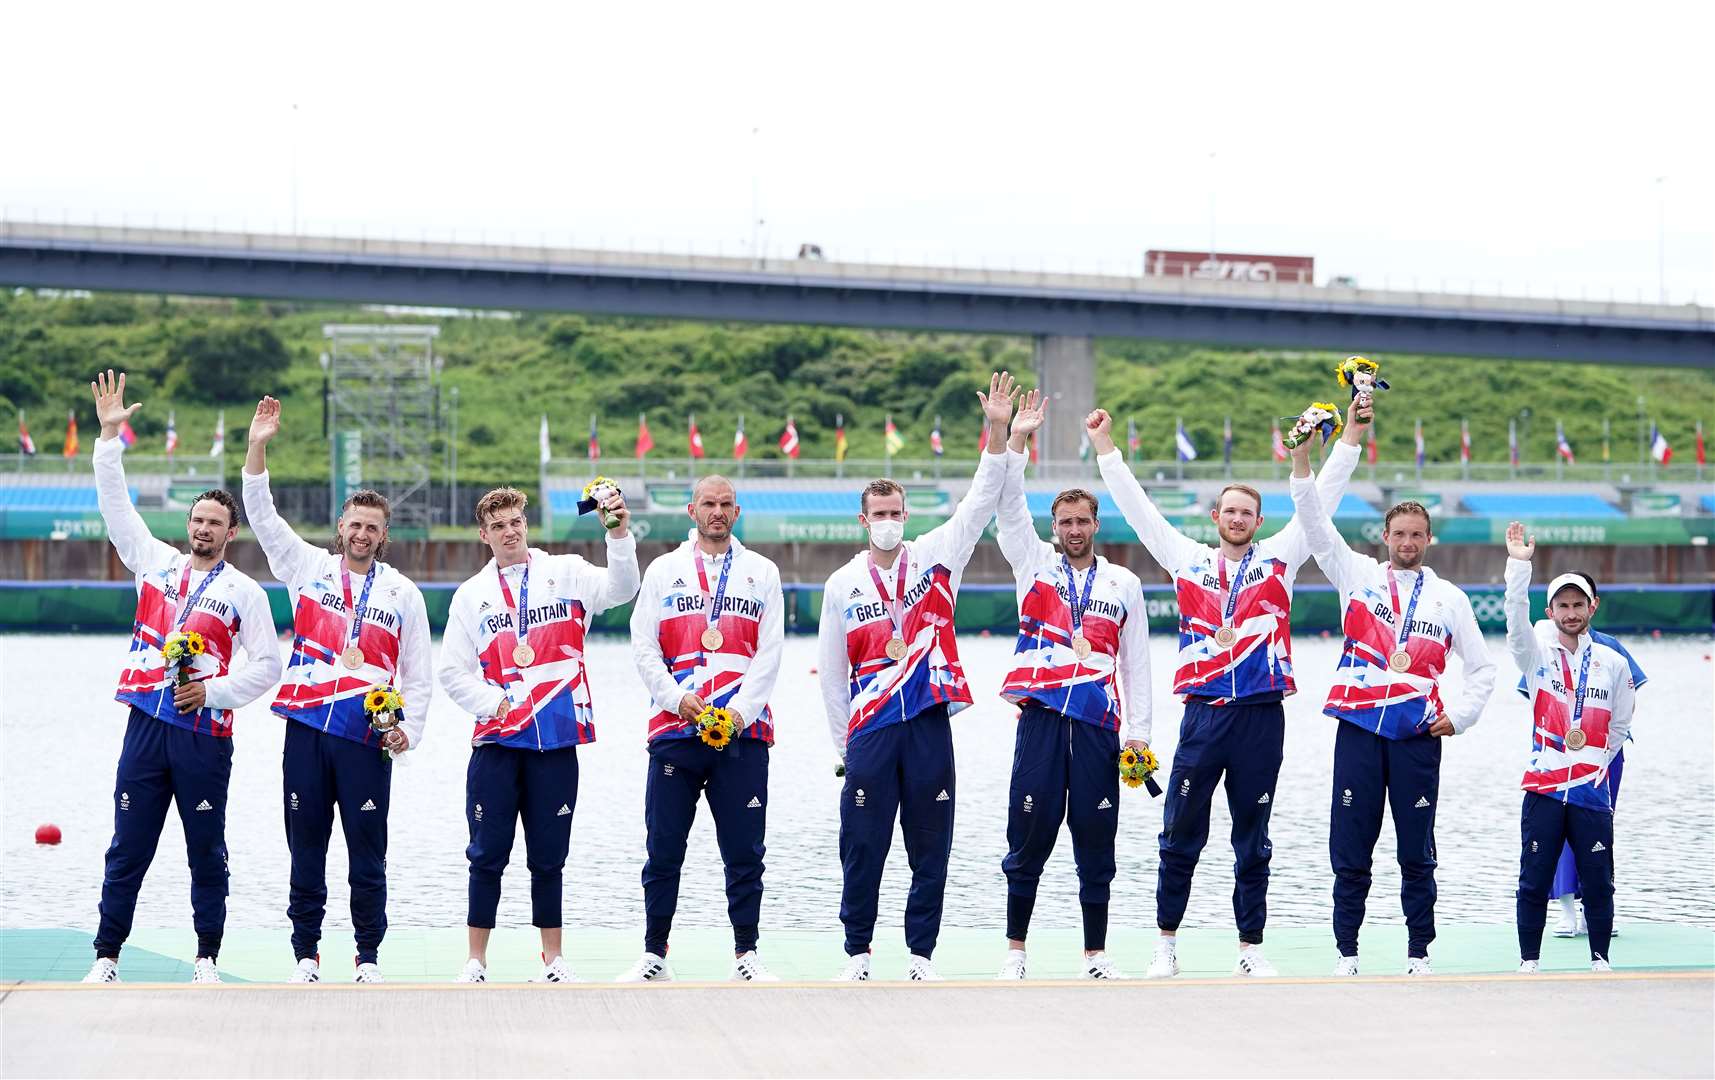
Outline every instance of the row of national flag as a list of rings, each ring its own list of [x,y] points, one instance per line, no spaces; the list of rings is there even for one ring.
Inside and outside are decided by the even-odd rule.
[[[68,459],[77,456],[81,449],[75,411],[68,411],[67,429],[61,455]],[[37,453],[36,445],[28,430],[26,413],[21,409],[18,414],[18,448],[20,453],[31,457]],[[169,412],[164,438],[164,454],[170,458],[176,456],[180,444],[174,411]],[[208,456],[219,457],[225,452],[225,433],[224,410],[220,410]],[[127,450],[137,443],[137,437],[128,420],[122,421],[117,437]]]
[[[1174,427],[1174,454],[1182,462],[1199,460],[1200,452],[1180,419]],[[776,441],[782,454],[794,460],[800,456],[801,446],[794,418],[789,415]],[[1652,422],[1648,443],[1649,455],[1658,463],[1667,464],[1674,453],[1664,433]],[[705,459],[709,453],[694,413],[687,418],[687,454],[692,459]],[[897,456],[907,442],[889,413],[884,420],[883,441],[886,456]],[[645,415],[639,414],[633,455],[644,458],[657,447]],[[734,460],[744,460],[751,450],[742,413],[734,431],[731,455]],[[843,415],[836,415],[834,460],[844,461],[850,448]],[[590,461],[603,457],[598,431],[598,417],[591,415],[586,454]],[[1467,464],[1473,459],[1469,421],[1460,420],[1459,461]],[[539,460],[544,464],[552,460],[548,418],[544,413],[540,421]],[[1570,464],[1577,458],[1561,424],[1556,422],[1556,453]],[[1416,463],[1420,468],[1427,460],[1422,420],[1414,421],[1413,443]],[[936,417],[929,435],[929,449],[938,458],[946,453],[940,416]],[[1289,457],[1278,420],[1271,428],[1272,456],[1278,462]],[[1135,419],[1128,419],[1126,441],[1131,457],[1137,457],[1143,445]],[[1517,424],[1509,420],[1509,461],[1516,467],[1521,461]],[[1233,442],[1231,417],[1227,417],[1222,427],[1222,458],[1231,463]],[[1697,464],[1707,464],[1703,429],[1700,421],[1694,430]],[[1366,454],[1371,465],[1379,461],[1373,426],[1367,436]],[[1604,420],[1601,461],[1610,460],[1609,426]],[[1088,459],[1092,449],[1086,433],[1080,444],[1079,458]],[[978,450],[983,450],[988,432],[985,425],[979,437]],[[169,417],[169,453],[176,442]],[[1032,462],[1038,457],[1034,438],[1029,448]],[[21,430],[21,442],[29,437]],[[71,437],[75,441],[75,421]]]
[[[801,454],[801,445],[794,417],[789,414],[776,441],[781,454],[796,460]],[[706,459],[708,450],[695,415],[687,417],[687,453],[691,459]],[[643,458],[657,447],[645,414],[639,414],[633,453],[636,458]],[[898,454],[907,443],[889,413],[885,420],[883,435],[885,453],[890,457]],[[731,455],[734,460],[745,460],[750,450],[744,415],[740,413],[734,433]],[[849,444],[843,414],[837,414],[835,423],[834,456],[836,461],[843,461],[848,454]],[[598,429],[598,416],[591,415],[586,455],[589,460],[599,460],[603,455]],[[542,414],[539,432],[539,462],[545,464],[552,460],[548,417]],[[930,449],[937,458],[946,452],[938,415],[929,436]],[[980,450],[986,440],[986,425],[978,445]],[[1034,440],[1031,447],[1032,461],[1036,458]]]

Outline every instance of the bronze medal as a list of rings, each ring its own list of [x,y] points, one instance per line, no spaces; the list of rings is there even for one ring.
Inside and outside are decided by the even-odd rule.
[[[364,656],[360,647],[353,645],[342,653],[341,660],[346,668],[353,670],[361,668],[364,662]]]
[[[1079,660],[1087,659],[1092,651],[1092,646],[1088,639],[1080,634],[1072,638],[1071,645],[1075,654]]]
[[[889,659],[896,662],[903,660],[908,655],[908,648],[906,643],[903,639],[896,637],[889,640],[885,649],[886,654]]]
[[[526,667],[532,664],[535,658],[534,648],[525,643],[519,643],[513,651],[513,661],[519,667]]]
[[[1411,665],[1410,653],[1403,649],[1398,649],[1389,658],[1388,665],[1393,672],[1402,673],[1408,671]]]
[[[1216,631],[1214,637],[1217,645],[1223,648],[1230,648],[1237,640],[1237,632],[1233,627],[1221,626]]]
[[[1572,728],[1566,733],[1565,742],[1567,749],[1575,751],[1583,749],[1587,743],[1587,737],[1581,728]]]
[[[701,644],[705,650],[715,650],[720,649],[724,641],[724,636],[720,629],[714,626],[708,626],[701,636]]]

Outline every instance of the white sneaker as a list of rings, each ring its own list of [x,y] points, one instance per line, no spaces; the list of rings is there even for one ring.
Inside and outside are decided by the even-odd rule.
[[[616,978],[616,982],[626,983],[645,982],[669,982],[675,980],[675,974],[665,958],[646,952],[626,971]]]
[[[842,982],[870,981],[871,953],[866,952],[849,956],[848,960],[840,972],[834,977],[833,981]]]
[[[1408,957],[1408,965],[1404,973],[1408,976],[1432,976],[1434,973],[1428,957]]]
[[[1591,969],[1592,973],[1611,973],[1612,969],[1610,963],[1604,958],[1598,957],[1592,960]]]
[[[1515,973],[1522,975],[1535,975],[1540,973],[1540,965],[1538,960],[1523,960]]]
[[[736,956],[729,977],[729,981],[745,981],[774,982],[781,981],[780,977],[768,970],[761,960],[757,951],[753,949]]]
[[[1341,955],[1338,959],[1332,973],[1335,977],[1354,976],[1359,975],[1359,960],[1357,956],[1349,956]]]
[[[1084,957],[1083,977],[1094,980],[1124,980],[1129,979],[1108,956],[1104,951]]]
[[[1278,972],[1264,955],[1260,945],[1245,945],[1240,949],[1234,972],[1235,976],[1256,977],[1276,977]]]
[[[572,970],[561,955],[557,955],[550,961],[544,957],[544,965],[540,974],[530,980],[534,983],[573,983],[582,981]]]
[[[120,983],[117,959],[101,957],[96,959],[87,975],[82,979],[82,983]]]
[[[1017,981],[1026,979],[1026,950],[1009,948],[1005,959],[996,979],[1002,981]]]
[[[1158,939],[1154,954],[1145,976],[1148,980],[1175,977],[1181,972],[1176,953],[1176,938],[1163,936]]]
[[[487,979],[485,966],[481,961],[475,958],[470,958],[459,974],[455,977],[454,983],[469,984],[485,983]]]
[[[198,957],[195,961],[193,976],[191,980],[192,984],[220,984],[222,981],[217,969],[215,959],[207,957]]]
[[[1558,898],[1561,911],[1559,920],[1552,932],[1554,937],[1563,938],[1575,937],[1579,934],[1582,921],[1579,905],[1575,897],[1569,894]]]
[[[380,984],[386,982],[377,963],[359,963],[356,967],[353,980],[354,983],[369,984]]]
[[[911,953],[906,971],[906,978],[910,981],[944,981],[943,977],[936,971],[930,958]]]
[[[303,984],[316,983],[320,981],[319,966],[319,956],[315,958],[304,958],[298,961],[287,982],[295,984]]]

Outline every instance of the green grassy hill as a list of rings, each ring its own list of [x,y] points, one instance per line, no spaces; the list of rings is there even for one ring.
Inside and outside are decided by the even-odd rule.
[[[795,416],[805,457],[832,457],[835,415],[844,414],[853,458],[880,457],[884,416],[891,412],[907,441],[901,456],[928,457],[928,433],[938,413],[950,454],[974,454],[978,425],[975,392],[997,367],[1034,377],[1028,339],[528,314],[513,318],[393,318],[365,308],[104,295],[78,299],[11,294],[0,296],[0,424],[22,407],[42,455],[60,452],[68,409],[76,413],[86,455],[96,430],[87,381],[102,367],[126,368],[133,397],[146,403],[133,424],[144,447],[157,449],[172,408],[184,453],[207,453],[218,411],[224,407],[229,452],[241,452],[250,412],[258,395],[272,392],[286,403],[286,431],[270,454],[270,467],[282,482],[318,480],[326,476],[326,447],[320,438],[322,325],[329,322],[435,322],[441,326],[442,386],[460,390],[460,477],[473,483],[528,479],[535,473],[538,414],[548,414],[557,456],[581,457],[593,413],[606,457],[630,458],[640,413],[646,414],[660,456],[684,456],[686,415],[695,412],[711,459],[728,459],[736,419],[743,412],[753,456],[778,458],[777,439],[788,412]],[[1599,460],[1603,417],[1611,419],[1615,460],[1635,459],[1638,401],[1687,457],[1694,421],[1715,427],[1715,371],[1386,355],[1382,374],[1397,387],[1384,397],[1378,436],[1385,459],[1410,458],[1413,417],[1422,416],[1431,460],[1457,460],[1459,417],[1471,421],[1476,460],[1505,461],[1507,418],[1532,410],[1524,456],[1539,461],[1551,456],[1557,417],[1583,460]],[[1318,353],[1227,350],[1158,342],[1101,342],[1097,396],[1121,421],[1136,418],[1148,457],[1170,458],[1174,417],[1180,415],[1205,455],[1218,454],[1223,417],[1233,416],[1236,458],[1261,459],[1269,454],[1269,418],[1295,413],[1313,399],[1340,400],[1331,371],[1345,351]]]

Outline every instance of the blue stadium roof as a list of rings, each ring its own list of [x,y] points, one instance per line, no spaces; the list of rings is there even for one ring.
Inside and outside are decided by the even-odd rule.
[[[1593,518],[1621,518],[1625,516],[1618,508],[1598,496],[1589,494],[1549,494],[1538,492],[1508,492],[1502,493],[1467,494],[1461,499],[1465,509],[1475,515],[1514,519]]]

